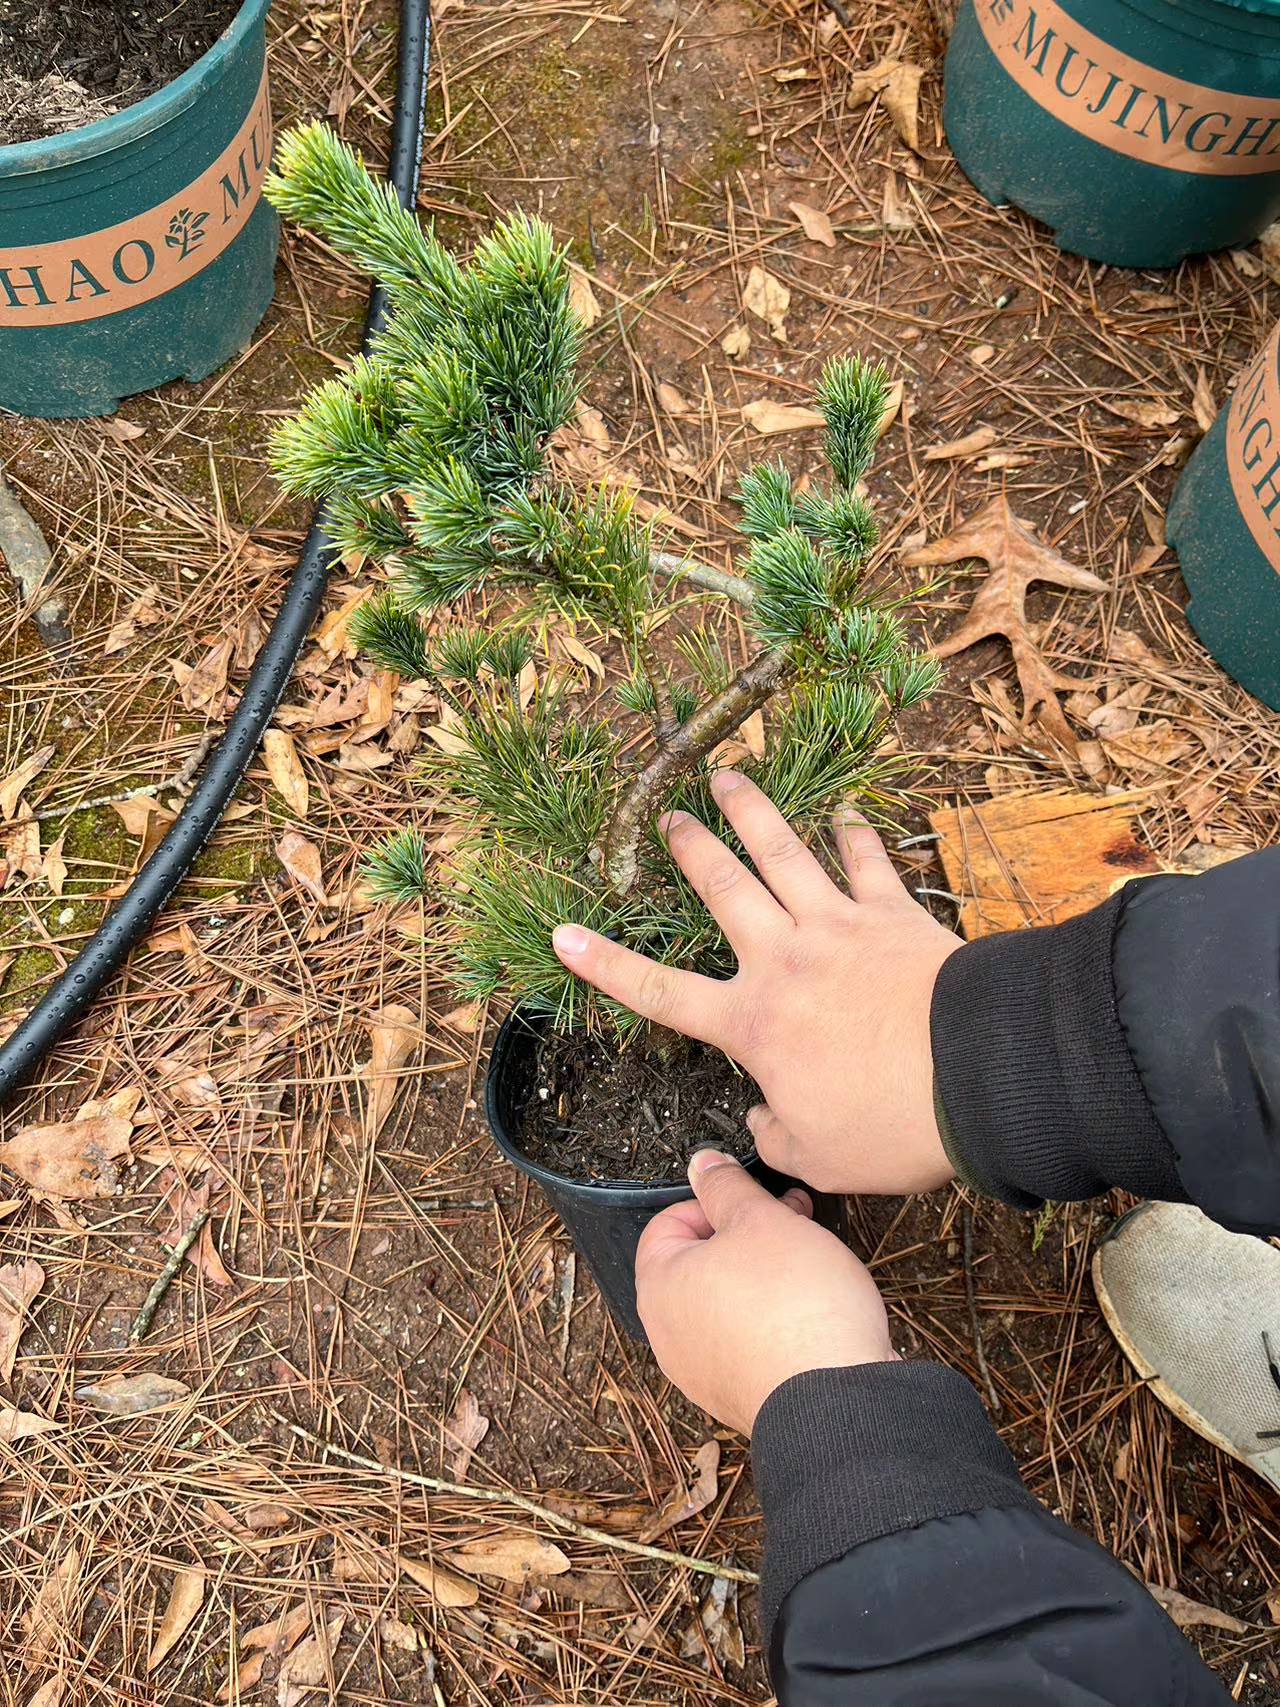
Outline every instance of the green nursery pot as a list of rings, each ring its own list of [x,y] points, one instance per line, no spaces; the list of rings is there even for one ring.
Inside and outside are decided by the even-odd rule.
[[[988,201],[1013,204],[1052,227],[1060,247],[1096,260],[1139,268],[1171,266],[1185,256],[1249,241],[1280,214],[1280,0],[962,0],[945,64],[944,128],[959,165]]]
[[[1226,671],[1271,708],[1280,711],[1280,326],[1240,378],[1231,399],[1188,461],[1169,508],[1166,529],[1191,596],[1186,615],[1204,644]]]
[[[271,154],[271,124],[266,74],[265,19],[270,0],[247,0],[228,29],[200,60],[166,87],[120,113],[60,136],[0,148],[0,407],[25,415],[65,417],[109,414],[123,397],[176,378],[201,379],[245,345],[270,302],[279,232],[277,217],[260,194]]]

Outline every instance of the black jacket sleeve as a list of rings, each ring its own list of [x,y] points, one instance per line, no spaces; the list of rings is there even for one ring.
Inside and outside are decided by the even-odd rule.
[[[1088,1197],[1114,1186],[1166,1201],[1190,1201],[1233,1230],[1263,1234],[1280,1231],[1280,849],[1269,849],[1196,876],[1132,881],[1105,905],[1062,925],[1024,930],[968,943],[944,963],[935,990],[930,1023],[943,1139],[960,1175],[979,1190],[1020,1207]]]
[[[752,1442],[756,1481],[767,1525],[763,1607],[771,1677],[781,1707],[1177,1707],[1218,1707],[1231,1698],[1143,1587],[1108,1553],[1052,1517],[1025,1491],[1011,1457],[987,1421],[976,1393],[961,1376],[937,1365],[897,1363],[808,1372],[787,1382],[769,1397],[758,1416]]]

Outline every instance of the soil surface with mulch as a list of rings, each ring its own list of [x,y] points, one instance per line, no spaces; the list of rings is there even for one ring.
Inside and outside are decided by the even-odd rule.
[[[0,62],[5,76],[0,91],[0,144],[35,140],[81,126],[133,104],[165,87],[211,48],[239,11],[241,0],[110,0],[86,0],[75,6],[52,6],[45,0],[0,0]]]
[[[742,1116],[762,1098],[757,1086],[717,1051],[672,1038],[673,1049],[663,1050],[640,1041],[621,1052],[603,1039],[549,1035],[538,1043],[536,1070],[515,1136],[527,1158],[575,1180],[682,1183],[688,1160],[698,1149],[710,1146],[746,1158],[753,1150]]]
[[[713,1573],[759,1566],[762,1534],[746,1443],[676,1395],[646,1350],[622,1338],[542,1192],[499,1157],[483,1122],[483,1076],[497,1015],[462,1006],[440,976],[432,908],[370,908],[358,869],[374,839],[402,821],[440,832],[417,768],[442,708],[410,684],[382,694],[343,626],[370,582],[340,569],[278,716],[309,790],[286,800],[262,760],[130,968],[3,1115],[6,1139],[105,1097],[141,1098],[118,1184],[99,1200],[52,1201],[0,1171],[0,1261],[41,1270],[2,1401],[22,1413],[0,1479],[0,1647],[16,1699],[275,1703],[291,1650],[331,1669],[316,1702],[757,1707],[769,1697],[754,1589]],[[1265,845],[1280,815],[1280,719],[1234,686],[1192,636],[1162,517],[1185,457],[1280,314],[1280,282],[1258,244],[1138,275],[1066,257],[1016,209],[989,207],[957,171],[940,126],[941,72],[952,0],[871,0],[845,10],[811,0],[625,0],[600,11],[531,0],[439,5],[420,209],[461,254],[515,206],[548,218],[590,287],[587,446],[674,524],[673,545],[724,568],[741,545],[729,496],[743,467],[774,454],[814,481],[826,477],[814,433],[756,431],[759,406],[807,404],[824,359],[857,350],[886,359],[905,396],[871,473],[886,571],[1003,495],[1043,542],[1106,582],[1105,594],[1035,587],[1024,638],[1079,685],[1059,691],[1070,747],[1027,712],[1006,639],[989,638],[948,660],[941,692],[899,730],[920,798],[891,811],[890,849],[907,887],[949,925],[962,895],[927,842],[926,806],[1023,792],[1144,790],[1136,833],[1161,860]],[[276,301],[250,351],[208,380],[129,400],[111,422],[0,421],[5,473],[50,540],[71,648],[52,655],[0,572],[0,784],[43,755],[0,839],[0,1033],[42,997],[137,868],[201,743],[223,731],[299,550],[309,512],[281,499],[265,465],[268,430],[356,349],[367,285],[320,243],[286,228]],[[1162,1409],[1114,1344],[1089,1285],[1090,1258],[1120,1199],[1030,1216],[954,1188],[850,1204],[851,1242],[883,1292],[902,1355],[940,1360],[971,1378],[1034,1494],[1149,1582],[1208,1609],[1188,1635],[1243,1707],[1277,1707],[1280,1532],[1270,1491]],[[396,43],[390,0],[323,10],[277,0],[269,23],[278,122],[325,117],[376,164],[385,160]],[[989,571],[949,567],[906,611],[920,639],[952,635]],[[924,71],[915,149],[857,80],[888,57]],[[205,1190],[214,1214],[138,1345],[129,1329]],[[80,1397],[87,1386],[159,1375],[179,1385],[163,1409],[108,1417]],[[561,1574],[479,1569],[462,1544],[528,1541],[533,1534],[563,1550]],[[583,717],[601,714],[604,689],[551,632],[549,659]],[[618,638],[582,630],[613,680],[630,669]],[[790,294],[782,322],[761,318],[758,269]],[[591,1529],[592,1537],[493,1499],[505,1489]],[[173,1596],[190,1621],[174,1647],[153,1654]],[[672,1564],[632,1550],[644,1534],[686,1560]],[[746,645],[732,617],[715,609],[736,662]]]

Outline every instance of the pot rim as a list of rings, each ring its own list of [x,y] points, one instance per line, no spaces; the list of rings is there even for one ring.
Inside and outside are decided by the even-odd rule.
[[[660,1207],[688,1200],[694,1195],[691,1187],[685,1180],[663,1183],[632,1180],[585,1180],[563,1175],[525,1156],[506,1131],[497,1106],[496,1082],[506,1052],[517,1026],[532,1031],[550,1028],[553,1017],[534,1009],[515,1007],[501,1021],[490,1052],[484,1087],[484,1109],[492,1137],[503,1156],[528,1176],[544,1186],[550,1185],[557,1190],[589,1194],[618,1193],[632,1199],[646,1195]],[[761,1165],[754,1147],[741,1163],[746,1168]]]
[[[7,177],[35,174],[63,167],[85,158],[117,151],[154,132],[192,107],[222,76],[226,61],[237,53],[248,36],[261,25],[272,0],[244,0],[234,18],[210,48],[186,70],[158,90],[118,112],[54,136],[0,146],[0,176]]]

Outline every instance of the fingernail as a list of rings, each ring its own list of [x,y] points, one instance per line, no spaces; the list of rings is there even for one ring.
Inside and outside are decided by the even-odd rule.
[[[752,1134],[757,1133],[763,1120],[766,1111],[758,1105],[750,1108],[746,1113],[744,1118],[746,1126]]]
[[[683,810],[673,810],[659,817],[659,827],[662,833],[669,836],[671,831],[682,823],[690,820],[691,815]]]
[[[554,928],[552,939],[554,947],[559,954],[567,956],[579,956],[586,951],[590,940],[589,933],[577,925],[563,924]]]
[[[791,1207],[805,1213],[809,1213],[812,1208],[811,1200],[807,1192],[799,1188],[792,1188],[784,1193],[782,1201]]]
[[[716,795],[720,795],[731,792],[741,786],[746,779],[739,772],[732,770],[721,770],[714,774],[711,781],[712,790]]]
[[[696,1152],[690,1159],[687,1172],[691,1181],[695,1181],[712,1168],[722,1165],[732,1160],[725,1153],[714,1148],[704,1148]]]
[[[851,824],[859,825],[868,823],[866,816],[854,806],[844,806],[837,812],[837,822],[842,825]]]

